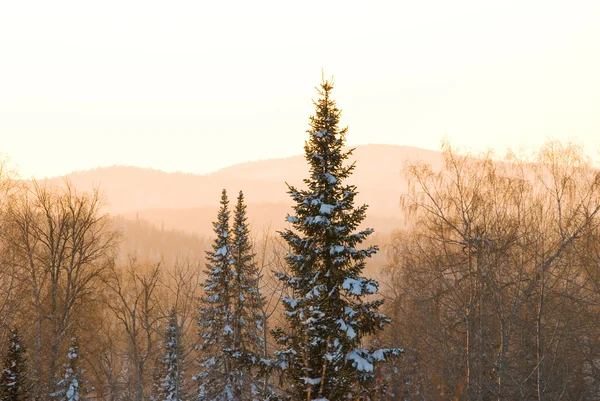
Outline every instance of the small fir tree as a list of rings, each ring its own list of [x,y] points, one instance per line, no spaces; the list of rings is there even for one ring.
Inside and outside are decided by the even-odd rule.
[[[181,329],[178,322],[178,316],[176,311],[173,307],[170,314],[169,323],[165,330],[164,347],[164,354],[160,363],[159,371],[161,372],[157,390],[158,394],[153,397],[157,401],[182,401],[184,397],[183,377],[184,369],[183,358],[184,352],[181,337]]]
[[[391,320],[377,312],[383,301],[373,297],[378,291],[378,282],[361,276],[367,259],[377,251],[375,245],[362,250],[358,246],[372,233],[371,229],[357,230],[365,217],[367,206],[354,207],[357,186],[343,183],[353,172],[354,164],[344,165],[352,151],[343,151],[347,128],[338,128],[340,112],[331,98],[332,83],[325,81],[320,85],[320,98],[315,104],[317,113],[310,118],[309,140],[305,143],[305,155],[310,167],[310,176],[304,180],[306,190],[289,186],[289,193],[295,203],[293,215],[286,217],[293,228],[281,232],[291,250],[286,259],[289,272],[277,274],[288,291],[289,297],[284,298],[285,314],[290,328],[274,330],[274,335],[279,346],[276,362],[289,386],[288,400],[316,400],[369,399],[368,388],[375,382],[374,365],[402,352],[400,349],[368,349],[362,345],[365,337],[384,327]]]
[[[28,388],[28,384],[26,376],[26,350],[23,344],[22,339],[17,330],[11,330],[11,336],[8,350],[4,359],[4,365],[0,381],[0,396],[2,401],[21,401],[29,399]]]
[[[63,377],[57,384],[57,390],[51,396],[60,401],[78,401],[83,399],[82,394],[82,386],[84,382],[83,377],[83,373],[80,369],[79,364],[80,357],[77,337],[73,337],[71,341],[71,345],[68,350],[67,357],[67,362],[63,365],[65,369]]]
[[[234,319],[234,342],[233,347],[234,355],[239,357],[238,381],[236,385],[236,392],[238,399],[251,400],[266,399],[271,393],[270,389],[257,373],[263,353],[264,344],[261,309],[262,298],[259,291],[259,272],[254,260],[255,255],[252,249],[249,226],[247,221],[246,208],[243,192],[240,191],[237,199],[232,230],[232,253],[234,273],[233,297],[232,302],[235,306]]]
[[[152,386],[151,393],[149,399],[151,401],[159,401],[162,396],[162,386],[163,372],[162,359],[163,355],[158,354],[155,359],[152,374]]]
[[[213,225],[216,236],[212,251],[207,251],[207,261],[205,273],[207,278],[204,284],[204,295],[201,301],[198,324],[200,329],[201,343],[199,347],[200,355],[199,359],[200,371],[194,378],[199,381],[199,390],[195,400],[208,401],[235,400],[235,386],[237,378],[237,374],[234,368],[235,363],[232,353],[234,338],[234,307],[231,303],[231,296],[233,276],[231,248],[229,234],[229,214],[227,192],[223,189],[217,219]]]

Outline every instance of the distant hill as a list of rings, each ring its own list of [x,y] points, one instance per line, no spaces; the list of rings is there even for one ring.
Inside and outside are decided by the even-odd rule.
[[[162,227],[168,230],[176,229],[204,236],[211,236],[213,232],[212,224],[217,214],[218,205],[197,208],[181,209],[146,209],[138,212],[122,215],[130,220],[138,218],[152,223],[157,227]],[[290,205],[286,203],[249,203],[248,208],[248,214],[251,225],[257,232],[262,230],[269,229],[273,232],[283,229],[286,225],[285,218],[292,211]],[[403,226],[404,220],[400,214],[386,216],[368,212],[367,217],[363,226],[374,228],[376,232],[386,233]]]
[[[66,176],[78,190],[88,190],[98,185],[109,201],[106,211],[114,215],[123,215],[130,218],[139,217],[164,228],[194,231],[202,235],[210,234],[212,229],[211,223],[215,217],[221,190],[226,187],[232,200],[240,189],[244,191],[248,205],[250,218],[255,228],[270,225],[275,229],[283,227],[285,215],[290,211],[291,202],[287,193],[286,182],[301,188],[309,170],[303,155],[286,158],[265,160],[238,164],[204,175],[181,173],[167,173],[157,170],[134,167],[114,166],[73,173]],[[401,225],[403,220],[399,208],[399,198],[407,189],[407,183],[401,172],[407,160],[420,159],[437,166],[441,163],[441,153],[411,147],[391,145],[362,145],[356,147],[352,159],[356,164],[355,172],[350,181],[358,186],[357,202],[370,204],[367,225],[381,232],[389,231]],[[64,179],[58,177],[49,180],[57,183]]]

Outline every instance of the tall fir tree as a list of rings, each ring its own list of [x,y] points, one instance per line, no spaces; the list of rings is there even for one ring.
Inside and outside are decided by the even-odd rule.
[[[234,214],[234,221],[232,229],[232,253],[234,273],[233,290],[233,304],[235,304],[234,321],[234,355],[239,356],[238,381],[236,385],[236,391],[238,399],[249,400],[265,400],[271,393],[270,389],[257,373],[259,367],[264,345],[261,309],[262,298],[259,291],[259,273],[254,259],[255,255],[252,248],[249,225],[248,225],[243,192],[241,190],[238,196]]]
[[[290,195],[295,203],[294,214],[286,217],[292,228],[281,233],[291,249],[286,258],[288,272],[277,274],[288,291],[288,297],[284,298],[285,314],[289,326],[286,330],[279,328],[273,332],[279,348],[276,352],[276,362],[289,386],[287,400],[316,400],[369,399],[368,390],[374,381],[374,365],[402,352],[400,349],[370,349],[363,346],[363,338],[383,328],[390,320],[378,311],[383,301],[374,297],[378,290],[378,283],[361,275],[367,259],[378,250],[375,246],[359,249],[359,245],[372,233],[372,229],[357,231],[366,214],[367,206],[353,207],[358,188],[343,182],[354,172],[354,164],[344,164],[353,151],[344,151],[346,128],[340,129],[338,125],[341,113],[331,98],[332,83],[326,80],[320,84],[319,99],[315,102],[316,114],[310,117],[309,139],[305,144],[305,157],[310,167],[310,176],[304,180],[306,190],[288,186]]]
[[[83,400],[82,393],[82,387],[84,383],[83,373],[79,365],[80,357],[77,337],[73,337],[67,355],[67,361],[63,365],[65,370],[62,379],[57,384],[57,391],[51,394],[53,398],[59,401],[76,401]]]
[[[170,313],[168,326],[165,330],[164,345],[164,353],[155,372],[155,383],[153,387],[153,395],[152,397],[154,401],[182,401],[185,397],[184,380],[184,352],[183,343],[181,337],[181,328],[179,324],[177,311],[173,308]]]
[[[198,324],[200,329],[201,343],[198,348],[200,352],[199,362],[200,372],[193,377],[199,382],[199,391],[195,398],[199,401],[236,401],[235,394],[237,375],[235,368],[236,362],[233,357],[232,353],[234,341],[234,307],[231,303],[233,276],[231,246],[229,223],[228,199],[226,190],[223,190],[217,220],[213,225],[216,236],[212,250],[207,252],[207,261],[205,273],[207,277],[204,286],[204,295],[201,301]]]
[[[29,387],[26,374],[26,350],[23,344],[22,339],[17,330],[11,330],[11,336],[8,349],[4,359],[4,364],[0,380],[0,396],[2,401],[23,401],[29,399]]]

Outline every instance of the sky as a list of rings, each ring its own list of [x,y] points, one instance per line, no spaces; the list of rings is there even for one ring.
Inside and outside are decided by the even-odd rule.
[[[342,123],[349,126],[348,145],[384,143],[439,149],[442,138],[448,138],[456,147],[478,150],[493,148],[502,156],[507,148],[536,148],[549,138],[575,141],[597,160],[600,143],[600,1],[310,1],[98,1],[0,1],[0,150],[23,176],[40,178],[108,165],[133,165],[163,170],[205,173],[239,162],[301,154],[321,75],[335,80],[334,97],[343,112]]]

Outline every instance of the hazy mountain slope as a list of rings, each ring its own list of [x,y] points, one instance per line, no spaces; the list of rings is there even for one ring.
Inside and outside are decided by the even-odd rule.
[[[130,257],[135,257],[142,261],[150,261],[154,262],[163,261],[171,266],[178,260],[200,261],[204,260],[206,250],[210,248],[211,244],[207,237],[200,236],[179,230],[169,229],[154,225],[142,219],[127,219],[117,215],[113,220],[113,225],[121,234],[119,262],[125,264]]]
[[[249,216],[255,227],[262,227],[270,223],[277,229],[281,228],[285,216],[290,210],[291,203],[287,191],[286,182],[296,186],[303,186],[302,180],[307,174],[307,164],[302,155],[286,158],[251,162],[234,165],[206,175],[199,175],[183,173],[167,173],[157,170],[132,167],[115,166],[68,174],[68,178],[78,190],[88,190],[97,185],[106,196],[109,204],[106,210],[112,214],[122,214],[133,218],[136,214],[156,225],[208,234],[213,227],[209,224],[214,218],[221,189],[226,187],[232,199],[240,188],[244,191],[249,208]],[[386,231],[400,224],[399,196],[407,190],[407,184],[401,172],[406,160],[420,159],[438,166],[441,161],[441,153],[416,148],[392,145],[362,145],[356,147],[352,160],[356,161],[356,170],[350,181],[358,186],[359,192],[357,202],[370,204],[367,224],[379,231]],[[55,178],[50,181],[60,182],[63,178]]]
[[[158,228],[162,227],[167,230],[176,229],[198,234],[204,236],[210,236],[214,233],[212,225],[218,210],[218,205],[184,209],[147,209],[137,212],[123,215],[128,219],[141,219],[151,222]],[[285,218],[287,214],[292,212],[291,206],[287,203],[253,203],[248,205],[248,213],[249,221],[256,235],[262,230],[269,229],[274,232],[283,229],[286,225]],[[400,215],[392,216],[384,216],[373,213],[368,213],[364,225],[373,228],[378,232],[389,232],[402,226],[405,222]]]

